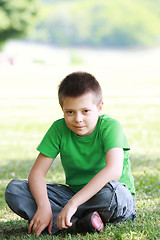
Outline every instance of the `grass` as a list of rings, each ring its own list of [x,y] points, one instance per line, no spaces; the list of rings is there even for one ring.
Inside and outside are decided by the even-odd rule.
[[[88,234],[84,235],[80,234],[73,235],[67,231],[55,236],[41,235],[38,239],[47,240],[52,239],[59,240],[63,239],[68,240],[80,239],[92,240],[106,240],[125,239],[129,240],[133,239],[137,240],[144,239],[160,239],[160,192],[159,188],[160,184],[160,157],[159,153],[160,141],[159,132],[160,134],[160,126],[159,95],[154,96],[148,95],[150,85],[154,93],[154,87],[158,93],[158,84],[156,76],[154,86],[154,78],[151,82],[149,87],[149,80],[148,83],[148,90],[141,96],[136,94],[137,86],[132,84],[132,89],[134,93],[131,97],[126,94],[122,97],[123,87],[125,85],[129,88],[129,83],[125,84],[126,77],[122,82],[122,88],[120,83],[117,83],[120,94],[116,96],[110,96],[105,99],[104,111],[121,122],[130,144],[131,148],[131,155],[132,171],[135,179],[136,193],[136,203],[137,217],[135,221],[129,221],[124,223],[112,224],[107,225],[104,232],[99,234]],[[41,98],[37,97],[6,97],[0,98],[0,111],[1,115],[0,120],[0,211],[0,239],[4,240],[37,239],[35,235],[28,235],[27,232],[28,223],[17,216],[9,209],[5,202],[4,195],[5,187],[12,178],[26,179],[35,159],[37,155],[36,147],[39,143],[45,133],[54,120],[62,116],[61,111],[57,103],[56,96],[52,98],[48,97]],[[23,87],[20,78],[21,74],[10,68],[11,75],[1,72],[1,76],[6,79],[6,83],[2,83],[2,89],[7,90],[7,82],[11,81],[11,76],[17,74],[15,77],[15,87],[12,82],[9,92],[16,91],[22,95]],[[64,174],[58,157],[47,175],[47,182],[59,182],[64,183]],[[53,84],[50,76],[50,80],[45,79],[48,84],[50,94],[51,85],[55,86],[61,77],[59,73]],[[105,83],[108,89],[112,89],[113,93],[115,83],[111,82],[109,86]],[[25,86],[27,90],[31,88],[32,78]],[[29,72],[24,77],[23,81],[25,81],[33,72]],[[39,91],[45,90],[41,81]],[[63,70],[70,73],[73,69],[69,69]],[[52,72],[54,77],[54,72],[59,71],[59,67]],[[33,92],[35,92],[35,86],[33,85]],[[40,78],[45,76],[44,72]],[[38,85],[37,75],[35,77]],[[126,86],[125,91],[128,92]],[[17,91],[16,86],[19,86]]]

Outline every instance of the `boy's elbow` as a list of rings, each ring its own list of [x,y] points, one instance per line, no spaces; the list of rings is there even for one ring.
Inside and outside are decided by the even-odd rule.
[[[36,169],[31,169],[31,170],[28,176],[28,182],[31,183],[32,181],[32,183],[37,181],[41,179],[45,179],[45,175],[40,171]]]
[[[121,178],[122,172],[122,170],[118,169],[115,169],[114,172],[115,172],[113,181],[114,180],[117,181]]]
[[[32,178],[32,176],[31,171],[28,176],[28,182],[30,182]]]
[[[33,180],[34,182],[34,178],[35,179],[37,174],[36,173],[35,171],[31,170],[28,176],[28,182],[31,182]]]
[[[115,181],[118,181],[120,179],[121,175],[116,175],[114,178]]]

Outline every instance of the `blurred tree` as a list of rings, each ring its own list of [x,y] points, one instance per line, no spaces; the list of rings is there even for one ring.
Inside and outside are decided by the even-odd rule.
[[[151,47],[159,44],[158,40],[160,35],[160,0],[110,0],[79,0],[75,1],[71,0],[51,0],[43,0],[45,4],[42,10],[42,14],[37,26],[33,39],[58,45],[80,45],[102,47],[110,46],[113,47]]]
[[[35,18],[37,12],[38,6],[38,0],[25,0],[21,1],[17,0],[0,0],[0,48],[2,49],[3,46],[8,39],[13,38],[21,37],[21,36],[25,35],[32,23]]]

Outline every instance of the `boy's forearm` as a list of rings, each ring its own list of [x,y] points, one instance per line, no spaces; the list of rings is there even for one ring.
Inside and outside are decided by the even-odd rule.
[[[44,206],[45,205],[49,203],[49,199],[48,199],[46,186],[45,177],[38,174],[39,173],[34,172],[29,175],[28,180],[29,188],[36,202],[38,207]]]
[[[48,227],[48,231],[51,235],[52,224],[53,222],[53,218],[51,206],[47,195],[47,191],[45,179],[45,174],[44,176],[41,172],[34,169],[32,169],[29,175],[28,180],[29,184],[29,188],[37,204],[37,210],[34,215],[29,225],[28,232],[29,233],[34,232],[39,236],[42,231],[47,227]]]
[[[36,202],[38,207],[43,206],[49,206],[49,200],[47,195],[47,191],[45,179],[47,173],[54,159],[52,159],[40,153],[37,158],[32,168],[28,177],[28,181],[30,190]]]
[[[111,173],[113,172],[108,170],[106,167],[103,169],[92,178],[90,182],[77,193],[74,195],[70,201],[70,203],[76,206],[77,207],[79,206],[88,200],[92,197],[104,187],[109,181],[114,180],[118,180],[118,178],[113,176],[115,175]],[[114,169],[113,170],[114,172]]]

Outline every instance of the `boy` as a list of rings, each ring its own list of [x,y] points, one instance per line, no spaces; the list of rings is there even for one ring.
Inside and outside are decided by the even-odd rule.
[[[29,220],[29,233],[34,232],[39,236],[44,229],[48,228],[49,234],[55,234],[56,232],[70,227],[80,231],[90,232],[95,231],[101,232],[105,223],[112,222],[125,221],[136,217],[134,196],[135,192],[134,185],[134,181],[131,173],[129,157],[129,146],[120,124],[115,120],[106,115],[102,115],[102,108],[103,104],[101,88],[95,77],[88,73],[84,72],[74,72],[66,77],[59,85],[58,95],[60,105],[64,114],[64,118],[55,121],[46,134],[37,149],[40,153],[37,158],[32,168],[27,181],[14,180],[10,182],[6,189],[6,201],[12,210],[22,217]],[[65,173],[67,185],[55,184],[45,184],[45,177],[53,161],[59,152]]]

